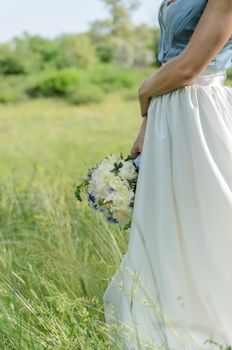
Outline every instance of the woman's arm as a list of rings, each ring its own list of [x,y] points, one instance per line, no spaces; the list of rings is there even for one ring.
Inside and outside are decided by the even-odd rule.
[[[143,82],[138,91],[141,109],[141,115],[146,116],[148,107],[152,96],[158,96],[169,92],[184,86],[199,75],[215,57],[229,39],[232,34],[232,0],[208,0],[206,7],[188,44],[181,54],[165,63],[157,72]]]

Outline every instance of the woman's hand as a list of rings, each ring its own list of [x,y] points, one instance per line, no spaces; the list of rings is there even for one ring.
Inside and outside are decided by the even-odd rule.
[[[131,155],[133,159],[137,156],[137,154],[142,152],[143,145],[144,139],[146,128],[147,121],[147,117],[144,117],[142,123],[140,127],[139,133],[131,149]]]
[[[148,97],[144,92],[146,86],[149,79],[146,79],[141,85],[139,88],[138,93],[139,101],[140,105],[141,115],[142,117],[146,117],[147,116],[147,112],[151,101],[151,97]]]

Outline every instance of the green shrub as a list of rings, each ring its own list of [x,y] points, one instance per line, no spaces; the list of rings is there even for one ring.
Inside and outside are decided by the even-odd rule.
[[[70,93],[77,84],[77,83],[79,79],[78,73],[74,70],[73,70],[66,69],[54,72],[40,81],[36,86],[28,91],[29,95],[55,96],[64,96]]]
[[[70,95],[68,99],[72,103],[78,105],[82,104],[97,103],[102,101],[104,97],[104,95],[103,91],[99,88],[93,85],[89,84],[79,85]]]
[[[111,62],[113,58],[113,48],[107,44],[101,44],[96,47],[96,53],[101,62],[106,63]]]
[[[10,49],[3,46],[1,47],[0,45],[0,74],[9,75],[22,75],[29,74],[35,71],[38,71],[42,63],[41,61],[41,57],[37,54],[29,51],[27,49],[23,50],[16,50],[14,51]]]
[[[98,70],[94,73],[91,79],[91,81],[95,84],[100,85],[105,92],[110,92],[108,91],[116,90],[122,88],[129,88],[133,87],[136,83],[136,77],[134,76],[134,72],[131,71],[120,67],[115,66],[117,67],[110,66],[109,68],[105,67]]]
[[[25,68],[22,63],[22,61],[21,63],[15,55],[15,57],[12,55],[7,55],[9,56],[0,57],[0,73],[3,74],[9,75],[12,74],[21,74],[25,73]]]

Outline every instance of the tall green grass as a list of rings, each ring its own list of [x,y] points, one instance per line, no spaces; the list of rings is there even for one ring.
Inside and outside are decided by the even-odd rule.
[[[85,208],[78,208],[73,195],[73,186],[65,179],[54,180],[36,175],[23,182],[11,181],[1,186],[1,204],[0,225],[1,229],[0,254],[0,291],[1,295],[0,306],[1,310],[0,327],[0,349],[108,349],[108,343],[102,308],[102,296],[108,280],[113,273],[115,265],[119,264],[121,253],[125,249],[127,238],[117,227],[111,227],[100,217],[95,215]]]
[[[98,214],[93,212],[84,205],[78,204],[74,195],[75,185],[81,178],[87,168],[109,153],[128,152],[137,132],[141,120],[137,103],[133,101],[127,103],[117,95],[113,94],[97,109],[95,105],[79,107],[72,106],[61,100],[39,100],[6,106],[0,110],[0,153],[1,157],[0,168],[0,307],[0,349],[8,350],[73,349],[88,350],[97,349],[105,350],[110,349],[103,315],[102,296],[126,249],[127,234],[120,231],[118,227],[108,223]]]

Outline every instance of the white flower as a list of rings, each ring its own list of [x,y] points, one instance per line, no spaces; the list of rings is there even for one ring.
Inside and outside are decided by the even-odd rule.
[[[131,189],[130,191],[125,185],[120,191],[115,193],[113,199],[113,205],[116,206],[122,206],[129,205],[129,204],[134,197],[134,193]]]
[[[137,174],[134,164],[133,166],[133,162],[129,160],[130,161],[125,161],[122,167],[119,172],[119,175],[123,178],[127,179],[128,180],[132,180],[136,179],[137,175]]]
[[[115,155],[109,155],[108,157],[102,160],[98,166],[97,170],[98,169],[112,170],[114,167],[114,163],[118,163],[119,161]]]
[[[119,176],[115,175],[113,175],[115,176],[111,178],[109,182],[109,184],[115,191],[119,191],[122,190],[123,186],[124,187],[123,181]]]

